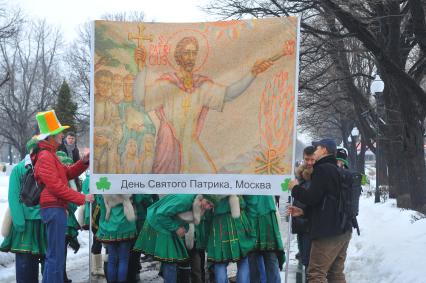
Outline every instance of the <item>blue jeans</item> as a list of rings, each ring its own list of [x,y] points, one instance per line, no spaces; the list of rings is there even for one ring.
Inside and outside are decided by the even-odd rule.
[[[251,253],[249,256],[250,276],[250,282],[253,283],[265,283],[267,282],[266,277],[266,273],[264,260],[262,254],[256,253]]]
[[[128,265],[129,261],[131,242],[129,241],[121,241],[123,242],[107,243],[108,256],[108,260],[107,275],[108,282],[126,282],[127,278]]]
[[[249,258],[250,266],[250,275],[251,283],[265,282],[272,283],[279,283],[281,282],[279,266],[277,257],[275,252],[264,252],[258,253],[251,254]],[[264,265],[264,271],[266,274],[266,279],[262,279],[262,270],[258,270],[260,266],[259,261],[263,261]]]
[[[258,268],[260,277],[260,282],[263,283],[267,283],[267,278],[266,274],[265,265],[264,261],[263,256],[260,255],[258,258],[257,263]],[[251,267],[250,270],[252,270]]]
[[[237,262],[237,283],[250,283],[250,271],[248,259],[246,256],[245,258],[244,258]],[[215,263],[214,266],[214,271],[215,275],[216,283],[228,283],[227,271],[227,267],[228,263]]]
[[[16,267],[16,282],[21,283],[38,282],[39,266],[39,257],[32,254],[26,253],[16,253],[16,259],[15,263]]]
[[[176,283],[177,279],[177,264],[171,263],[166,263],[162,262],[161,266],[162,272],[162,276],[164,280],[164,283]]]
[[[66,213],[64,208],[41,208],[41,219],[46,224],[47,236],[47,250],[42,282],[45,283],[61,283],[64,281],[65,243],[65,238],[67,219]]]

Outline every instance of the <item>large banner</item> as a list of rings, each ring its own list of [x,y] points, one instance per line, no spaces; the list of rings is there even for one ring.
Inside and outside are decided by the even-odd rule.
[[[91,101],[91,193],[156,193],[262,194],[279,195],[285,187],[285,180],[292,176],[294,159],[297,87],[298,21],[296,17],[180,24],[162,23],[134,23],[103,21],[96,21],[94,25],[93,78]]]

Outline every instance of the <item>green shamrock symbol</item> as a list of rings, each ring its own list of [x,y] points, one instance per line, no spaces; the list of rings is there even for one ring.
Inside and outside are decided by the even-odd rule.
[[[98,190],[104,190],[102,191],[108,190],[110,189],[111,183],[112,182],[109,182],[107,177],[101,177],[97,183],[96,181],[96,186]]]
[[[281,188],[283,192],[289,191],[288,190],[288,186],[291,179],[290,178],[286,178],[282,184],[281,182]]]

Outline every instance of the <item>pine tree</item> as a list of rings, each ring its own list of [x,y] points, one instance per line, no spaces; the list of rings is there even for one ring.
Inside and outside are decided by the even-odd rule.
[[[77,103],[73,102],[70,89],[68,85],[64,79],[62,84],[57,98],[57,102],[55,106],[55,111],[58,119],[62,125],[67,125],[71,127],[67,131],[70,131],[76,132],[75,118],[77,110]]]

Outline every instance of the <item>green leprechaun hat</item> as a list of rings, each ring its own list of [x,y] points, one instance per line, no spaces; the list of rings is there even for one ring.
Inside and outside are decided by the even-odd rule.
[[[43,140],[47,138],[48,136],[57,134],[70,127],[68,126],[62,126],[58,120],[54,110],[48,110],[50,111],[40,112],[36,115],[36,117],[40,131],[40,135],[38,136],[38,140]]]

